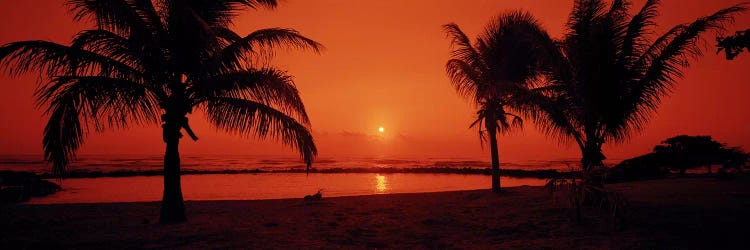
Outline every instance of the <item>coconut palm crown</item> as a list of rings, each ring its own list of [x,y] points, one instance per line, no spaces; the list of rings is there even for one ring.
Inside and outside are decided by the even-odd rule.
[[[291,76],[284,71],[269,66],[267,61],[276,47],[308,49],[317,52],[322,48],[320,44],[301,35],[296,30],[280,28],[261,29],[244,36],[231,31],[232,20],[240,11],[250,8],[274,8],[277,4],[275,0],[71,0],[67,3],[76,20],[94,23],[94,29],[80,31],[69,45],[45,41],[23,41],[10,43],[0,47],[0,65],[12,75],[33,71],[42,73],[36,96],[40,107],[45,107],[49,119],[44,130],[43,143],[45,159],[53,164],[54,173],[62,175],[90,131],[98,132],[108,129],[135,126],[161,124],[166,150],[164,161],[164,193],[161,222],[180,222],[186,219],[180,184],[180,162],[178,146],[183,130],[194,140],[199,139],[190,127],[187,116],[195,111],[203,111],[209,123],[221,130],[236,134],[276,139],[296,149],[309,168],[317,151],[311,134],[308,116]]]

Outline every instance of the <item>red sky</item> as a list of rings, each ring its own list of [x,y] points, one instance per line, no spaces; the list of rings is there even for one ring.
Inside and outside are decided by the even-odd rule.
[[[449,44],[440,26],[453,21],[472,37],[494,16],[505,10],[522,8],[534,13],[555,38],[560,36],[573,1],[557,0],[481,0],[465,1],[443,0],[374,1],[318,0],[314,1],[284,0],[276,11],[246,11],[237,20],[236,31],[243,34],[264,27],[291,27],[324,44],[328,49],[320,55],[304,52],[279,53],[274,64],[293,73],[311,117],[315,136],[321,156],[424,157],[462,157],[488,160],[489,152],[480,148],[476,131],[468,128],[474,114],[474,107],[458,96],[449,83],[443,67],[449,55]],[[750,67],[750,54],[744,54],[734,61],[725,61],[722,55],[714,55],[714,33],[706,37],[706,54],[690,68],[671,96],[663,100],[662,106],[646,128],[626,143],[606,146],[605,154],[614,160],[645,153],[661,140],[679,134],[711,135],[723,142],[750,148],[750,131],[745,127],[750,123],[748,71]],[[35,85],[36,73],[15,79],[0,75],[0,154],[41,154],[41,138],[45,117],[34,105],[32,95]],[[44,39],[67,44],[76,32],[88,26],[72,22],[62,0],[4,1],[0,3],[0,44],[19,40]],[[212,154],[291,155],[292,151],[275,143],[233,137],[216,131],[206,124],[198,114],[191,117],[192,126],[201,139],[197,143],[185,139],[181,145],[183,155],[206,153]],[[80,154],[161,154],[164,149],[158,126],[90,135]],[[545,138],[528,122],[523,132],[500,138],[501,161],[539,160],[580,157],[575,147],[558,144]],[[678,23],[691,21],[700,16],[739,2],[735,0],[705,1],[665,0],[661,7],[660,32]],[[730,31],[750,28],[750,14],[740,17]],[[383,137],[377,134],[378,126],[386,128]],[[635,7],[639,8],[644,1],[635,1]]]

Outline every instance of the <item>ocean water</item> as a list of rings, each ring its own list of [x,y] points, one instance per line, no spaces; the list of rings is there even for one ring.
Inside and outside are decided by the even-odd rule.
[[[182,155],[182,170],[210,171],[214,174],[183,175],[182,180],[183,193],[186,200],[243,200],[297,198],[322,190],[324,197],[451,191],[464,190],[489,189],[491,180],[488,175],[474,174],[455,174],[427,173],[415,171],[424,168],[486,169],[490,167],[490,162],[473,159],[449,158],[423,158],[419,159],[359,157],[318,158],[313,165],[316,170],[339,169],[336,173],[314,173],[307,175],[303,172],[290,170],[304,170],[305,166],[299,158],[292,157],[205,155]],[[46,197],[32,198],[29,203],[36,204],[122,202],[160,201],[163,188],[163,178],[159,176],[138,176],[143,172],[158,171],[163,168],[163,158],[157,155],[82,155],[69,167],[69,171],[112,173],[134,173],[126,177],[73,178],[61,180],[50,179],[64,188],[59,192]],[[49,172],[50,167],[41,156],[20,155],[0,156],[0,170],[29,171],[41,174]],[[551,161],[502,162],[503,169],[570,171],[570,166],[575,166],[577,159],[562,159]],[[538,178],[519,178],[502,176],[502,187],[545,185],[546,180]],[[261,170],[262,173],[220,174],[224,171],[234,171],[238,170]],[[386,169],[409,169],[415,173],[389,173]],[[370,169],[364,172],[360,169]]]
[[[367,157],[321,157],[316,159],[312,167],[319,170],[332,169],[341,169],[348,170],[381,168],[404,169],[436,168],[477,169],[485,169],[490,167],[490,162],[475,159],[449,158],[389,158]],[[235,155],[183,155],[181,159],[182,170],[207,171],[215,172],[241,170],[280,171],[305,169],[305,165],[299,158],[293,157],[263,156]],[[163,166],[163,158],[159,155],[82,155],[69,167],[69,171],[94,172],[131,172],[160,171]],[[27,171],[42,173],[49,172],[51,166],[44,161],[42,155],[0,155],[0,170]],[[561,171],[569,171],[571,167],[577,166],[579,159],[561,159],[557,160],[530,160],[518,162],[501,162],[501,168],[506,169],[537,170],[544,170],[551,169]]]
[[[182,192],[185,200],[244,200],[302,198],[306,195],[311,195],[321,190],[323,197],[331,197],[404,193],[415,193],[485,189],[489,190],[491,179],[485,175],[433,174],[398,173],[394,174],[359,173],[315,174],[306,175],[302,173],[264,173],[260,174],[222,174],[186,175],[182,177]],[[65,179],[61,183],[63,190],[46,197],[33,198],[27,203],[36,204],[85,203],[137,202],[157,201],[161,200],[164,179],[160,176],[135,176],[133,177],[113,177]],[[540,186],[546,183],[545,179],[501,177],[502,187],[531,186]]]

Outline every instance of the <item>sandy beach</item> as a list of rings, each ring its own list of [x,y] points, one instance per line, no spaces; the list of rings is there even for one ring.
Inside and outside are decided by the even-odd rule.
[[[630,201],[625,229],[614,231],[604,210],[587,207],[582,223],[576,223],[565,203],[553,200],[548,192],[541,187],[525,187],[507,188],[505,193],[499,195],[483,190],[430,193],[376,195],[328,198],[315,202],[305,202],[301,199],[241,201],[195,201],[187,203],[189,222],[176,225],[158,225],[158,203],[127,203],[40,205],[5,205],[0,209],[0,249],[53,248],[240,248],[285,249],[349,248],[362,249],[487,249],[491,248],[520,249],[637,249],[656,248],[735,249],[747,243],[747,232],[743,231],[750,222],[747,210],[750,205],[750,176],[742,176],[731,181],[712,178],[683,178],[618,184],[608,186],[622,192]]]

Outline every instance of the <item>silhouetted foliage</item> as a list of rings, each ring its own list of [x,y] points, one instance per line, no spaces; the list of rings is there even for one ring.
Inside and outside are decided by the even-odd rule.
[[[679,135],[665,140],[659,145],[655,146],[652,153],[625,160],[611,169],[608,174],[608,182],[616,182],[649,179],[662,178],[667,176],[671,170],[676,170],[683,174],[688,169],[702,167],[708,167],[710,172],[711,166],[716,165],[725,168],[731,168],[740,170],[743,167],[750,156],[741,149],[736,147],[729,147],[717,141],[713,140],[711,136],[697,136]]]
[[[655,179],[659,179],[667,177],[670,173],[670,169],[659,162],[663,161],[658,155],[651,153],[625,160],[607,170],[605,182],[610,183],[626,182],[631,181]]]
[[[738,148],[727,148],[726,145],[712,139],[712,136],[693,136],[681,135],[664,140],[661,145],[657,145],[652,152],[657,156],[655,161],[663,166],[678,170],[683,174],[686,169],[716,165],[738,167],[744,165],[748,155]]]
[[[643,128],[660,104],[661,98],[669,94],[676,81],[683,75],[683,69],[689,66],[689,60],[701,55],[699,44],[701,35],[708,31],[721,30],[725,24],[733,22],[734,15],[747,9],[741,4],[720,10],[711,15],[699,18],[691,23],[679,24],[652,40],[660,0],[647,0],[642,8],[635,13],[631,13],[631,0],[576,0],[569,16],[563,38],[557,41],[540,43],[537,47],[542,51],[544,66],[545,98],[535,98],[539,106],[529,112],[536,124],[544,133],[565,143],[573,141],[582,152],[581,165],[583,174],[580,183],[573,180],[572,185],[576,186],[575,191],[585,190],[588,195],[577,201],[584,205],[594,205],[608,202],[610,196],[616,193],[602,187],[608,171],[602,162],[606,158],[602,151],[603,143],[612,142],[617,143],[625,141],[633,133]]]
[[[69,5],[76,21],[93,21],[95,28],[79,32],[69,46],[47,41],[23,41],[10,43],[0,47],[0,63],[12,76],[31,71],[41,72],[41,80],[36,95],[39,106],[44,106],[49,117],[43,136],[45,159],[53,163],[54,173],[61,174],[72,160],[90,130],[97,132],[112,128],[161,124],[166,145],[164,178],[165,186],[161,222],[177,222],[185,220],[183,200],[180,185],[180,162],[178,146],[183,130],[194,140],[199,139],[189,126],[187,115],[196,110],[204,112],[208,122],[217,128],[234,134],[276,139],[296,149],[309,167],[317,151],[309,127],[309,121],[302,101],[291,77],[284,71],[268,66],[267,62],[275,48],[286,47],[319,51],[321,45],[291,29],[275,28],[258,30],[244,36],[231,31],[232,19],[242,10],[261,7],[274,8],[277,0],[241,0],[188,1],[168,0],[70,0]]]
[[[568,20],[566,33],[556,49],[548,52],[550,65],[546,81],[554,92],[548,96],[556,103],[551,108],[536,114],[536,122],[548,135],[566,141],[575,141],[582,153],[581,164],[585,172],[595,166],[603,166],[604,155],[601,149],[603,144],[609,142],[623,142],[633,133],[643,128],[660,104],[661,98],[669,94],[691,59],[701,55],[699,44],[701,35],[709,31],[722,30],[725,24],[732,22],[734,15],[747,9],[742,4],[723,9],[689,23],[676,25],[652,41],[659,0],[648,0],[638,12],[631,14],[631,2],[627,0],[615,0],[608,4],[603,0],[576,0]]]
[[[595,185],[591,185],[585,180],[585,176],[574,175],[568,176],[557,176],[549,179],[545,186],[552,196],[553,203],[557,203],[559,198],[563,198],[574,210],[576,222],[581,222],[582,218],[582,207],[586,205],[593,205],[606,210],[609,214],[611,225],[614,230],[619,230],[624,227],[629,208],[629,201],[622,193],[599,186]],[[569,166],[571,172],[583,172],[579,169],[575,170]]]
[[[60,190],[60,186],[47,180],[42,179],[37,175],[31,172],[0,171],[0,204],[5,203],[21,202],[26,201],[31,197],[38,197],[52,194]]]
[[[717,37],[717,54],[721,53],[721,51],[725,51],[726,59],[728,60],[732,60],[738,56],[743,50],[747,49],[748,52],[750,52],[750,29],[743,31],[737,31],[734,35],[725,37]]]
[[[457,92],[477,106],[477,119],[469,126],[478,128],[481,143],[489,137],[492,162],[492,191],[500,192],[500,174],[497,133],[505,133],[522,128],[521,113],[526,112],[530,96],[542,90],[534,89],[534,83],[540,72],[536,46],[538,42],[550,41],[548,35],[541,29],[537,20],[527,12],[513,11],[504,13],[492,20],[474,42],[454,23],[442,26],[453,44],[451,58],[446,65],[446,70],[451,81]],[[509,110],[521,112],[514,114]]]

